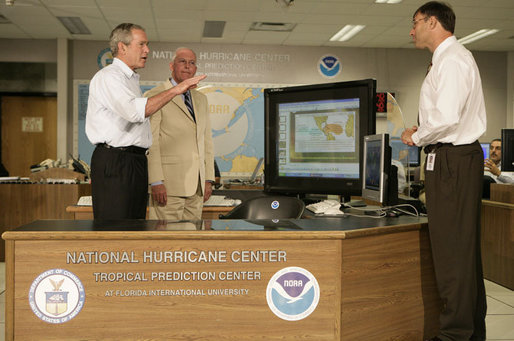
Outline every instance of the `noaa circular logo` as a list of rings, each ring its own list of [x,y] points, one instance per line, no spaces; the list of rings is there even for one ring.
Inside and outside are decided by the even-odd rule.
[[[101,51],[100,52],[97,58],[97,63],[100,69],[110,64],[112,64],[114,58],[113,56],[110,48],[106,48]]]
[[[316,278],[308,271],[299,267],[287,267],[275,273],[268,283],[266,294],[267,302],[269,307],[273,313],[284,320],[295,321],[303,319],[310,315],[316,308],[319,301],[320,293],[320,289]]]
[[[271,208],[274,209],[278,209],[280,205],[278,201],[276,200],[274,200],[271,204]]]
[[[42,273],[32,282],[29,292],[29,303],[32,310],[37,317],[46,322],[57,324],[66,322],[72,319],[79,313],[83,306],[85,301],[85,293],[84,288],[79,278],[69,271],[62,269],[51,269]]]
[[[332,78],[337,76],[340,72],[342,68],[340,63],[338,57],[337,57],[333,55],[326,55],[322,57],[321,57],[318,63],[318,70],[321,75],[327,78]]]

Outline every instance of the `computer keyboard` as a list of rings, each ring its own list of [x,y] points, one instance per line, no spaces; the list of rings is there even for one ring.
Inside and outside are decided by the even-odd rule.
[[[339,210],[340,205],[339,201],[335,200],[326,200],[307,205],[306,208],[307,209],[312,212],[316,214],[321,214],[338,215],[343,214],[343,212]]]
[[[211,196],[205,203],[204,201],[204,206],[236,206],[240,204],[242,200],[236,199],[231,199],[226,197],[222,195],[211,195]]]
[[[92,206],[92,196],[84,196],[80,197],[77,203],[78,206]]]

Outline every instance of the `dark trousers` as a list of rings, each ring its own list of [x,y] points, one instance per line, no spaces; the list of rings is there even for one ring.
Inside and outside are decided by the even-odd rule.
[[[148,200],[148,177],[147,158],[143,151],[136,152],[112,148],[97,146],[93,153],[91,163],[91,180],[94,218],[105,220],[130,219],[145,219]]]
[[[485,340],[486,299],[483,278],[480,245],[480,222],[483,167],[483,156],[479,142],[459,146],[445,145],[435,149],[435,163],[433,172],[425,169],[425,182],[429,230],[436,280],[439,293],[444,305],[440,317],[440,332],[438,337],[445,341],[450,340],[464,341],[473,340]]]

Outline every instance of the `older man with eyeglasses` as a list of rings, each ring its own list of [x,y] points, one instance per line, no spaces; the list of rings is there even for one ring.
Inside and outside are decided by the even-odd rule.
[[[193,90],[176,97],[151,117],[153,144],[149,151],[148,162],[150,189],[151,194],[149,215],[149,219],[174,220],[201,220],[203,202],[211,196],[214,179],[214,162],[212,136],[208,105],[206,96],[198,91]],[[196,54],[190,48],[180,48],[175,51],[173,60],[170,64],[171,76],[166,82],[147,92],[144,96],[152,96],[194,77],[197,71]]]

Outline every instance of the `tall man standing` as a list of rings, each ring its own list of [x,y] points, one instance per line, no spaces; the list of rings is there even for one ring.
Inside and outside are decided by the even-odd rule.
[[[440,329],[438,335],[429,340],[485,340],[486,301],[482,270],[480,247],[480,218],[483,169],[483,154],[478,139],[486,130],[486,114],[479,70],[471,53],[458,42],[453,34],[455,25],[455,14],[447,4],[431,1],[421,6],[414,14],[410,33],[417,48],[422,49],[426,48],[433,53],[431,67],[421,87],[419,109],[419,126],[404,130],[402,137],[403,142],[409,145],[423,146],[427,156],[425,167],[425,181],[429,229],[435,274],[439,293],[444,305],[440,317]]]
[[[88,105],[86,117],[86,133],[91,143],[96,145],[91,162],[91,177],[94,217],[98,219],[144,219],[146,215],[148,177],[146,153],[152,142],[149,119],[148,118],[176,96],[196,86],[205,76],[193,77],[150,98],[143,98],[139,84],[139,75],[134,71],[139,68],[144,68],[149,51],[146,33],[141,26],[129,23],[124,23],[117,26],[110,35],[110,46],[114,59],[112,64],[97,72],[90,83]]]
[[[154,143],[150,149],[148,157],[149,179],[151,186],[151,194],[149,217],[153,219],[172,220],[196,220],[201,219],[203,202],[211,196],[214,179],[214,163],[211,127],[206,96],[194,89],[176,97],[156,113],[151,119],[152,134]],[[196,55],[190,48],[178,48],[175,53],[170,65],[171,79],[144,94],[150,96],[174,87],[178,83],[183,82],[194,76],[197,70]]]

